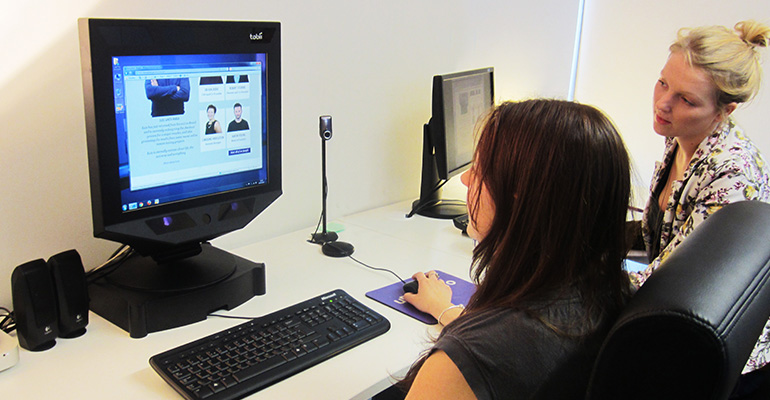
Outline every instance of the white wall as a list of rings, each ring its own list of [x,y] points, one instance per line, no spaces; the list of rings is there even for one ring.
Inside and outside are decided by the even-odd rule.
[[[225,249],[299,229],[314,227],[320,212],[320,140],[317,133],[319,115],[330,114],[334,117],[334,137],[328,147],[329,217],[335,217],[418,196],[422,125],[429,117],[430,87],[432,75],[492,65],[496,70],[496,98],[513,99],[538,96],[567,98],[578,0],[504,1],[436,0],[414,1],[325,0],[226,1],[217,3],[199,0],[146,1],[86,0],[75,2],[44,0],[33,2],[4,2],[0,25],[0,239],[0,305],[11,305],[10,276],[15,265],[73,248],[79,251],[88,270],[104,260],[118,244],[92,238],[82,96],[76,19],[80,17],[272,20],[282,21],[284,195],[245,229],[216,240]]]
[[[652,0],[641,2],[625,2],[614,0],[586,0],[582,41],[575,99],[580,102],[597,105],[611,116],[619,128],[634,159],[637,172],[637,203],[643,206],[649,193],[648,188],[655,162],[662,158],[664,140],[652,130],[652,97],[653,87],[668,56],[668,47],[675,39],[678,28],[708,25],[722,25],[731,28],[739,21],[753,19],[770,24],[770,1],[742,0],[729,2],[714,0],[686,1]],[[766,74],[758,97],[752,102],[741,106],[734,114],[738,122],[770,161],[770,112],[770,81]],[[765,71],[769,73],[770,48],[760,49]]]

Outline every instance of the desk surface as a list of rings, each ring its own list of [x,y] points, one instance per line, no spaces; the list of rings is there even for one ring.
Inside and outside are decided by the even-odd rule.
[[[226,314],[242,316],[260,316],[331,290],[341,288],[388,319],[393,326],[387,333],[250,396],[249,399],[366,399],[389,386],[394,376],[401,376],[438,333],[437,327],[424,324],[366,297],[365,292],[393,283],[395,279],[391,274],[368,269],[347,258],[337,259],[325,257],[319,247],[305,241],[313,230],[309,228],[229,251],[248,259],[266,264],[267,294],[254,298]],[[21,348],[19,365],[0,373],[0,392],[6,398],[28,399],[47,398],[124,398],[137,399],[182,398],[150,368],[148,361],[152,355],[241,323],[237,320],[211,317],[204,321],[175,329],[150,334],[143,339],[130,339],[129,334],[91,312],[87,334],[76,339],[58,339],[55,348],[34,354]],[[468,277],[472,250],[472,240],[461,235],[450,220],[435,220],[417,216],[405,219],[411,202],[403,202],[335,220],[346,227],[339,238],[356,246],[355,258],[372,266],[389,268],[405,279],[415,272],[439,269],[460,277]]]

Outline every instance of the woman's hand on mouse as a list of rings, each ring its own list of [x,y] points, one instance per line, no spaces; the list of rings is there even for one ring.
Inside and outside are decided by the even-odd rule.
[[[427,273],[418,272],[412,276],[419,284],[418,294],[406,293],[403,296],[405,300],[419,310],[430,314],[437,319],[444,310],[453,305],[451,302],[452,290],[438,275],[434,270]]]

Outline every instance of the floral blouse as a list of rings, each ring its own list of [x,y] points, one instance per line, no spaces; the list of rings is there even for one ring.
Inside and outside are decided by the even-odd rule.
[[[646,246],[649,250],[654,240],[660,240],[660,253],[654,258],[645,271],[631,276],[633,282],[639,287],[652,274],[669,255],[699,224],[726,204],[748,200],[756,200],[770,203],[770,171],[766,162],[756,147],[731,118],[710,136],[703,140],[696,150],[681,181],[673,181],[672,192],[663,213],[659,238],[652,237],[650,226],[654,223],[649,214],[650,204],[646,207],[642,222],[642,229]],[[649,201],[655,201],[667,179],[670,167],[676,153],[677,143],[674,138],[667,138],[663,162],[657,163],[649,192],[654,194]],[[770,362],[770,321],[768,321],[743,371],[745,373],[755,370]]]

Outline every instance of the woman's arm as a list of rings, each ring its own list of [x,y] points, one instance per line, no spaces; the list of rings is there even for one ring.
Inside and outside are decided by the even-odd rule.
[[[438,350],[429,356],[420,369],[406,397],[406,400],[435,399],[476,400],[476,397],[460,371],[445,352]]]

